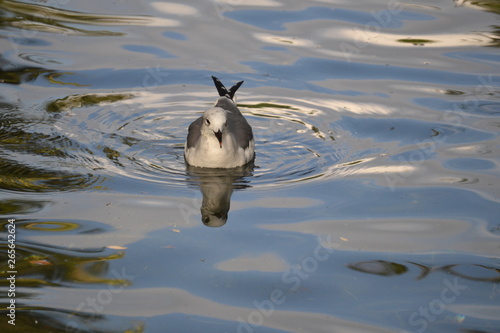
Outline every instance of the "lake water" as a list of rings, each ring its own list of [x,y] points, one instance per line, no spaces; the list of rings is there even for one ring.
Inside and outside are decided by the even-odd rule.
[[[1,314],[1,332],[384,332],[500,332],[500,52],[500,2],[459,0],[415,1],[332,1],[234,0],[167,2],[144,1],[0,0],[0,114]],[[187,170],[182,153],[188,125],[216,100],[217,93],[210,76],[217,75],[226,86],[245,80],[236,97],[240,108],[253,128],[256,141],[255,165],[235,170]]]

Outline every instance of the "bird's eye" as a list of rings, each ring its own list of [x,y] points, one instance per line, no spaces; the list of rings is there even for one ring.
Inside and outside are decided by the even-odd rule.
[[[209,119],[206,119],[207,126],[208,125],[210,125],[210,123]]]

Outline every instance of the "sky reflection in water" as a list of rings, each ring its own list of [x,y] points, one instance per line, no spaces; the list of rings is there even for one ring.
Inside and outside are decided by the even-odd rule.
[[[2,276],[7,277],[7,220],[16,219],[16,331],[48,330],[55,332],[255,332],[495,332],[500,325],[499,280],[499,134],[498,5],[496,1],[472,1],[348,3],[256,1],[221,1],[197,3],[117,2],[112,6],[71,1],[42,3],[11,1],[0,2],[0,195]],[[182,157],[187,126],[217,98],[210,76],[216,75],[225,83],[246,81],[238,92],[238,104],[254,130],[258,155],[252,167],[229,171],[187,169]],[[3,278],[1,304],[9,304],[7,279]],[[5,318],[0,321],[1,331],[14,329]]]

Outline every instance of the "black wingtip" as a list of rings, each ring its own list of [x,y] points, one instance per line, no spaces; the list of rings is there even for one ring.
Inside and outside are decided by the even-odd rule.
[[[243,83],[245,81],[242,81],[238,82],[234,85],[228,90],[222,83],[219,79],[214,76],[211,76],[213,80],[217,90],[219,94],[219,96],[224,96],[228,98],[233,99],[236,92]]]

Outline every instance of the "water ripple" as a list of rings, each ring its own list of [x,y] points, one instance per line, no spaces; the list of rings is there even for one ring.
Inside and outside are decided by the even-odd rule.
[[[43,5],[26,3],[18,1],[8,0],[1,2],[0,7],[16,16],[6,21],[10,26],[21,29],[50,33],[67,34],[90,36],[117,36],[124,35],[123,32],[104,30],[93,30],[80,28],[81,25],[106,26],[134,25],[165,26],[174,26],[179,25],[178,21],[172,19],[160,18],[145,16],[129,16],[102,14],[84,13]]]
[[[207,108],[207,103],[197,102],[190,106],[163,102],[154,96],[136,97],[135,103],[147,99],[147,108],[135,108],[115,98],[115,106],[113,111],[88,103],[84,105],[80,102],[83,97],[72,96],[50,103],[48,109],[54,109],[57,104],[59,110],[70,110],[71,114],[59,114],[58,126],[63,136],[69,136],[85,148],[80,150],[80,161],[94,160],[94,169],[110,176],[114,174],[127,178],[150,182],[184,187],[187,175],[183,154],[184,142],[188,125]],[[326,116],[314,104],[293,100],[285,100],[279,103],[267,102],[252,102],[265,97],[253,96],[250,102],[240,104],[240,108],[254,128],[257,150],[256,167],[251,180],[252,185],[272,185],[315,178],[330,166],[345,157],[347,150],[345,145],[336,141],[337,133],[328,126],[323,124],[319,116]],[[177,99],[177,95],[168,99]]]

